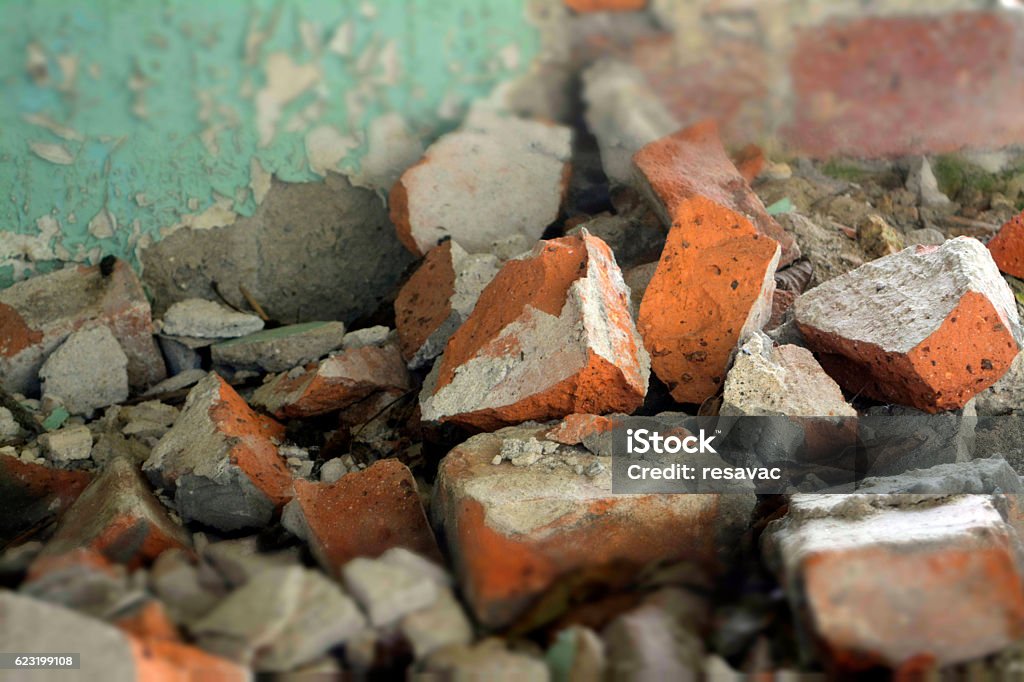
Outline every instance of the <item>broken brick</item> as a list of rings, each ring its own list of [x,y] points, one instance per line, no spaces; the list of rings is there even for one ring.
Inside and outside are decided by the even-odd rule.
[[[278,417],[303,418],[324,414],[342,409],[377,392],[385,391],[397,395],[409,389],[411,384],[407,368],[399,350],[393,343],[380,346],[368,345],[347,349],[329,357],[309,369],[297,368],[289,372],[279,374],[259,388],[252,397],[253,405],[263,409]]]
[[[472,314],[451,339],[420,394],[423,421],[452,423],[487,430],[532,419],[543,420],[575,413],[632,412],[643,403],[649,375],[648,356],[635,329],[629,310],[629,293],[607,244],[586,233],[539,243],[528,257],[509,261],[482,293]]]
[[[479,621],[490,628],[505,625],[523,613],[538,596],[567,576],[601,567],[614,567],[627,574],[651,563],[688,560],[705,575],[715,575],[746,525],[753,505],[753,494],[617,495],[611,491],[611,460],[572,448],[559,449],[541,461],[518,466],[508,463],[494,464],[510,441],[543,440],[546,426],[519,426],[473,437],[450,452],[441,462],[432,505],[435,523],[444,531],[463,593]]]
[[[528,249],[557,217],[568,181],[571,131],[566,127],[535,121],[503,117],[481,108],[473,108],[460,129],[443,136],[428,148],[424,157],[403,174],[389,194],[390,214],[401,242],[415,255],[423,255],[437,245],[442,238],[449,237],[470,253],[491,253],[494,243],[513,237],[521,239],[520,250]]]
[[[314,556],[327,571],[337,576],[344,564],[356,557],[376,557],[394,547],[401,547],[431,558],[440,559],[439,550],[429,524],[411,471],[397,459],[384,459],[363,470],[346,474],[332,484],[314,483],[302,480],[295,480],[295,498],[285,509],[284,524],[293,532],[306,540]]]
[[[850,671],[865,670],[878,666],[897,668],[922,659],[939,666],[978,658],[1002,649],[1024,635],[1024,601],[1019,538],[986,495],[942,496],[922,501],[918,495],[797,495],[791,500],[787,517],[771,524],[766,531],[765,549],[786,590],[808,646],[824,656],[829,667]]]
[[[998,232],[988,243],[988,248],[999,270],[1014,277],[1024,279],[1024,212],[1014,217],[1005,223]]]
[[[578,13],[601,12],[639,11],[644,9],[648,0],[564,0],[566,6],[573,11]]]
[[[749,144],[733,155],[732,160],[740,174],[747,183],[752,183],[760,174],[766,165],[766,161],[763,150],[755,144]]]
[[[40,464],[24,462],[15,457],[0,454],[0,546],[18,543],[19,539],[26,539],[47,527],[69,507],[89,484],[93,477],[91,473],[51,468]]]
[[[441,354],[448,340],[471,313],[481,292],[498,271],[497,259],[489,254],[469,254],[456,243],[448,240],[430,251],[420,266],[398,293],[394,304],[398,337],[403,356],[413,369],[424,366]]]
[[[804,293],[795,303],[795,320],[810,349],[816,352],[824,369],[848,392],[933,412],[962,408],[974,395],[995,383],[1008,369],[1018,351],[1019,318],[1013,296],[985,247],[975,239],[959,237],[939,246],[917,246],[871,262]]]
[[[799,257],[800,252],[795,240],[767,212],[763,204],[729,158],[719,140],[717,126],[713,121],[704,121],[646,145],[634,155],[633,162],[644,181],[643,186],[665,224],[675,225],[682,222],[680,213],[690,199],[701,197],[740,214],[750,221],[759,233],[777,241],[782,250],[780,262],[784,266]]]
[[[335,321],[296,324],[264,330],[234,339],[213,344],[211,350],[213,362],[219,365],[227,365],[235,369],[263,370],[269,372],[282,372],[315,361],[341,346],[345,333],[345,324]]]
[[[670,232],[660,261],[641,301],[637,325],[650,354],[653,372],[666,384],[675,400],[685,403],[700,403],[717,392],[721,386],[730,357],[736,346],[765,325],[769,318],[775,284],[774,275],[780,252],[778,244],[756,232],[752,224],[743,216],[708,199],[697,196],[680,203],[675,212],[675,223]]]
[[[115,457],[107,463],[102,473],[87,487],[63,516],[53,536],[44,549],[43,556],[59,555],[77,548],[87,547],[110,560],[133,568],[152,561],[163,551],[173,548],[186,548],[191,544],[188,534],[170,518],[162,505],[153,494],[133,462],[123,457]]]
[[[150,599],[142,604],[133,612],[117,619],[113,624],[126,633],[143,640],[156,639],[177,642],[182,642],[181,632],[169,616],[163,602],[155,599]]]
[[[607,417],[585,414],[569,414],[546,434],[546,439],[566,445],[576,445],[583,443],[585,439],[592,435],[610,432],[614,427],[614,421]]]
[[[99,267],[74,266],[20,282],[0,292],[0,381],[8,391],[30,395],[38,392],[37,374],[45,359],[73,332],[89,324],[100,324],[110,329],[127,357],[129,382],[133,389],[140,389],[163,379],[166,373],[162,357],[153,337],[154,328],[149,303],[134,272],[126,262],[118,260],[108,275],[104,275]]]
[[[231,661],[210,654],[196,647],[160,638],[143,638],[131,637],[129,641],[133,655],[136,679],[157,682],[178,682],[182,680],[218,680],[218,682],[250,682],[252,675],[248,669]],[[104,679],[113,679],[104,673]]]
[[[173,492],[179,514],[185,522],[197,521],[221,530],[261,527],[290,499],[291,476],[275,445],[284,437],[284,426],[254,412],[234,390],[216,374],[211,373],[190,391],[183,410],[173,427],[155,446],[143,469],[155,486]]]

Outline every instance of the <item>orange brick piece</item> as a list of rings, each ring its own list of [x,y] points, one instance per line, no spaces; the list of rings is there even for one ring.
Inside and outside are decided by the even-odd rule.
[[[634,327],[629,310],[629,293],[607,244],[583,230],[579,235],[539,243],[528,257],[509,261],[482,293],[470,317],[452,337],[420,396],[424,421],[449,422],[485,430],[523,421],[557,418],[573,413],[631,412],[642,405],[649,375],[649,360]]]
[[[712,121],[704,121],[648,144],[634,155],[633,160],[653,204],[659,211],[665,224],[677,224],[681,222],[679,214],[689,199],[702,197],[745,216],[754,226],[759,233],[775,240],[782,248],[780,264],[785,265],[799,257],[800,253],[794,238],[781,227],[768,213],[761,201],[729,158],[719,138],[716,124]]]
[[[975,239],[959,237],[936,247],[916,246],[871,262],[804,293],[795,303],[795,320],[809,347],[818,354],[822,367],[848,392],[933,412],[962,408],[974,395],[995,383],[1009,368],[1019,349],[1020,323],[1013,295],[985,247]]]
[[[641,11],[647,6],[647,0],[565,0],[565,5],[570,9],[578,13],[602,12]]]
[[[736,346],[768,321],[775,287],[774,275],[780,252],[778,244],[758,233],[744,216],[702,197],[693,197],[676,207],[675,219],[656,271],[644,294],[639,310],[638,327],[651,358],[653,372],[666,384],[675,400],[685,403],[700,403],[717,392],[723,381],[730,356]]]
[[[547,426],[519,426],[473,437],[450,452],[441,462],[431,508],[436,525],[443,528],[463,593],[479,621],[490,628],[505,625],[524,612],[537,597],[562,578],[581,572],[613,568],[626,574],[656,561],[690,560],[696,569],[713,576],[747,524],[754,499],[753,494],[613,495],[609,459],[544,440]],[[506,452],[524,453],[535,447],[540,459],[494,464]]]
[[[188,534],[169,517],[164,507],[155,497],[134,463],[123,457],[115,457],[107,463],[103,471],[81,495],[62,518],[53,537],[42,552],[46,555],[59,555],[75,549],[86,547],[117,563],[125,564],[133,568],[153,561],[163,551],[173,548],[187,548],[191,544]]]
[[[394,304],[398,337],[403,356],[411,368],[422,367],[441,354],[447,341],[471,313],[481,292],[498,271],[498,261],[492,254],[469,254],[452,240],[447,240],[429,252],[420,266],[398,293]]]
[[[253,411],[235,391],[216,374],[211,373],[191,390],[183,410],[172,429],[157,444],[143,468],[155,486],[172,491],[179,514],[187,522],[194,520],[222,530],[263,527],[291,496],[291,476],[276,447],[284,435],[284,426]]]
[[[70,471],[22,461],[16,457],[0,455],[0,545],[17,544],[19,539],[27,539],[50,526],[77,498],[93,479],[92,474],[82,471]]]
[[[344,475],[334,483],[326,484],[295,480],[295,499],[285,508],[284,521],[287,528],[307,541],[313,554],[327,571],[336,577],[344,564],[356,557],[376,557],[394,547],[400,547],[440,560],[440,554],[420,498],[415,480],[409,468],[395,458],[376,462],[365,470]]]
[[[254,405],[278,417],[305,418],[339,410],[380,391],[388,391],[397,395],[411,387],[408,371],[397,347],[392,344],[377,347],[371,345],[348,349],[327,358],[305,370],[300,369],[278,374],[254,393],[252,400]]]
[[[999,269],[1003,272],[1017,278],[1024,278],[1024,213],[1014,217],[1004,224],[1000,230],[988,243],[988,247]]]
[[[797,495],[791,501],[787,517],[767,527],[765,545],[769,559],[778,572],[808,643],[835,669],[853,671],[876,667],[907,668],[919,661],[941,666],[979,658],[1004,648],[1024,635],[1024,596],[1020,541],[1011,525],[1007,524],[988,495],[966,495],[923,503],[908,494],[905,508],[900,506],[900,496]]]

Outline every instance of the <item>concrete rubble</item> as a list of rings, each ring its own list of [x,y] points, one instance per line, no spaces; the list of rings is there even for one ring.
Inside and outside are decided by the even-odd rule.
[[[170,336],[210,339],[235,338],[260,331],[265,324],[258,316],[238,312],[212,301],[201,299],[188,299],[172,304],[161,318],[161,333]]]
[[[141,389],[164,378],[165,368],[152,334],[154,330],[150,306],[137,277],[127,262],[116,261],[108,277],[103,274],[100,267],[69,267],[50,274],[29,279],[0,291],[0,381],[6,390],[28,395],[37,393],[39,386],[37,374],[44,361],[71,333],[90,325],[107,327],[113,334],[127,359],[129,382],[133,389]]]
[[[60,400],[70,413],[90,416],[97,409],[127,400],[129,394],[128,359],[118,341],[108,327],[99,326],[74,332],[46,359],[39,371],[43,397],[55,397]]]
[[[517,426],[476,436],[450,452],[441,464],[432,507],[435,525],[444,530],[464,595],[478,620],[491,627],[506,625],[522,613],[532,600],[562,577],[585,566],[613,564],[638,567],[653,562],[685,559],[711,572],[746,524],[753,505],[753,495],[614,495],[611,491],[611,458],[597,456],[580,448],[560,447],[549,456],[522,467],[500,462],[505,442],[543,440],[546,427]],[[529,581],[519,580],[520,575],[530,575]]]
[[[587,234],[542,242],[527,257],[508,262],[482,293],[472,314],[449,341],[444,355],[436,364],[419,397],[423,419],[492,429],[505,424],[558,417],[575,412],[632,411],[643,402],[649,375],[649,357],[641,344],[628,309],[628,291],[607,245]]]
[[[778,572],[799,622],[806,651],[821,651],[838,670],[863,670],[879,664],[895,669],[921,658],[942,666],[996,652],[1015,639],[1024,623],[1024,591],[1021,586],[1020,539],[987,496],[942,497],[928,501],[892,496],[811,496],[793,497],[787,516],[768,527],[765,540],[767,554]],[[928,598],[941,593],[942,599]]]
[[[282,372],[315,361],[340,348],[345,335],[345,326],[340,322],[311,322],[255,332],[230,340],[217,343],[210,347],[214,364],[230,366],[235,369],[258,370],[269,372]]]
[[[402,353],[411,369],[419,369],[427,365],[442,353],[448,340],[471,314],[481,293],[498,271],[498,261],[492,254],[469,254],[454,241],[448,240],[429,251],[420,266],[399,291],[395,301],[396,328]]]
[[[451,238],[469,253],[491,252],[493,243],[512,236],[520,240],[519,251],[528,249],[557,217],[568,178],[571,131],[563,126],[505,116],[478,106],[471,111],[459,130],[443,136],[428,148],[423,158],[404,173],[392,189],[389,198],[391,219],[403,244],[415,255],[424,255],[444,238]]]
[[[159,441],[143,468],[155,486],[173,494],[177,511],[186,522],[194,520],[221,530],[233,530],[264,526],[290,497],[291,479],[284,462],[278,455],[276,442],[283,438],[283,426],[252,411],[231,387],[216,375],[211,374],[192,389],[179,418],[172,429]]]
[[[939,247],[914,247],[872,262],[806,292],[795,302],[796,325],[825,368],[847,391],[932,412],[962,407],[971,397],[995,383],[1006,372],[1019,350],[1020,322],[1013,297],[984,246],[974,239],[956,238]]]

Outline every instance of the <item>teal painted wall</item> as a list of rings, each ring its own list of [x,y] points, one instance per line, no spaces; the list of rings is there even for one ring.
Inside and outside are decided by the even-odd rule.
[[[327,167],[356,173],[367,150],[367,125],[386,112],[399,112],[415,138],[428,139],[455,122],[466,102],[525,69],[539,48],[539,37],[518,0],[385,0],[371,3],[347,0],[2,0],[0,10],[0,189],[0,287],[64,261],[93,262],[109,252],[136,261],[137,250],[179,225],[212,226],[253,212],[271,173],[286,181],[312,180]]]

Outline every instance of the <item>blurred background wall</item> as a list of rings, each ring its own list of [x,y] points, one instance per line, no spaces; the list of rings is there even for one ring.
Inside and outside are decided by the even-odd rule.
[[[578,70],[598,58],[613,57],[635,66],[683,124],[714,117],[733,147],[755,140],[775,154],[888,156],[969,148],[994,149],[1024,140],[1024,16],[1015,0],[336,0],[163,0],[6,0],[0,4],[0,181],[0,286],[69,261],[94,262],[109,252],[137,263],[140,250],[178,228],[213,228],[253,214],[274,176],[285,182],[315,181],[332,169],[384,195],[397,169],[414,162],[429,141],[457,124],[470,101],[502,89],[505,104],[525,114],[578,122]]]

